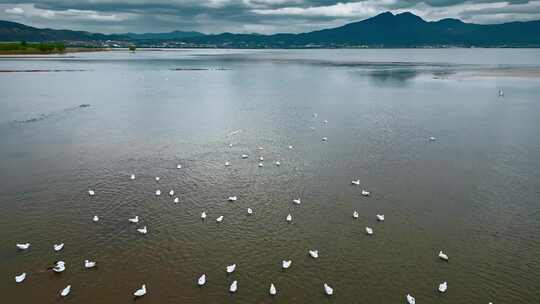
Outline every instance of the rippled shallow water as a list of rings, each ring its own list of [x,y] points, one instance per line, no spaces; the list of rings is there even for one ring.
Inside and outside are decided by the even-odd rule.
[[[0,60],[0,76],[0,270],[0,292],[5,303],[57,303],[60,290],[70,283],[73,291],[65,301],[76,303],[132,303],[132,293],[145,282],[150,293],[139,303],[404,303],[406,293],[413,293],[418,303],[529,303],[539,302],[540,202],[540,105],[539,50],[455,50],[218,50],[153,51],[89,53],[63,57]],[[67,272],[57,276],[44,270],[55,260],[66,260]],[[84,259],[98,260],[98,270],[83,270]],[[442,296],[435,290],[441,281],[448,281],[448,292]],[[207,285],[200,289],[195,282],[201,273],[207,273]],[[16,242],[32,242],[27,252],[16,251]],[[448,264],[437,259],[437,252],[442,249],[451,257]],[[13,276],[26,271],[29,277],[19,286]],[[332,298],[323,294],[324,281],[335,289]],[[230,295],[227,286],[238,279],[238,293]],[[173,188],[181,202],[174,205],[167,192]],[[225,265],[237,263],[236,273],[226,275]],[[274,299],[267,294],[272,281],[279,293]],[[308,249],[319,249],[320,257],[315,260],[308,256]],[[281,260],[292,259],[292,268],[282,271]],[[64,241],[64,250],[55,254],[51,246]],[[139,235],[134,228],[148,225],[148,235]],[[126,221],[136,214],[142,219],[138,226]],[[369,198],[360,196],[362,187],[373,193]],[[386,214],[384,223],[376,222],[376,213]],[[365,226],[374,227],[374,236],[365,235]],[[264,156],[264,167],[258,168],[258,156]],[[289,212],[294,216],[291,225],[284,220]],[[505,98],[497,97],[498,88],[505,89]],[[209,216],[204,222],[199,218],[203,209]],[[99,224],[91,221],[95,213],[101,217]],[[95,189],[96,196],[88,197],[87,189]],[[232,195],[238,196],[236,203],[225,200]],[[360,213],[359,220],[352,219],[354,209]],[[246,215],[248,206],[254,209],[254,216]],[[164,192],[159,198],[154,195],[156,188]],[[350,185],[358,177],[361,187]],[[291,203],[300,196],[302,205]],[[223,214],[221,225],[214,219]]]

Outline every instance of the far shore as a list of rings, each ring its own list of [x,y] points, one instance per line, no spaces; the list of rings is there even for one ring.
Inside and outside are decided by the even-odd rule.
[[[110,51],[110,48],[96,48],[74,47],[68,47],[62,52],[57,51],[49,52],[43,52],[37,49],[30,48],[23,50],[0,50],[0,56],[21,55],[61,55],[71,53],[91,52],[95,52]]]

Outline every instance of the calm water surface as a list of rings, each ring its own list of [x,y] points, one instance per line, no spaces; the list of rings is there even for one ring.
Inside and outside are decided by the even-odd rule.
[[[0,212],[0,291],[4,303],[58,303],[60,290],[71,283],[73,292],[65,301],[75,303],[133,303],[132,293],[145,282],[150,293],[138,303],[404,303],[405,294],[413,293],[418,303],[531,303],[540,302],[540,135],[540,50],[446,50],[202,50],[107,52],[20,59],[0,58]],[[58,276],[44,270],[58,259],[66,260],[67,270]],[[83,270],[84,259],[97,260],[99,269]],[[325,281],[334,288],[335,296],[325,297],[322,286]],[[16,251],[16,242],[32,242],[30,251]],[[442,296],[435,290],[441,281],[448,281],[448,292]],[[207,273],[207,285],[200,289],[195,282],[201,273]],[[437,259],[437,252],[442,249],[451,257],[448,264]],[[12,277],[27,271],[27,280],[18,286]],[[239,292],[231,296],[227,286],[238,279]],[[272,298],[267,294],[271,281],[277,286],[278,296]],[[237,272],[227,276],[225,265],[237,263]],[[167,193],[173,188],[181,202],[175,205]],[[291,258],[292,267],[283,272],[280,261]],[[309,258],[308,249],[319,249],[320,259]],[[55,254],[51,246],[64,241],[64,250]],[[149,231],[144,237],[134,229],[147,224]],[[138,226],[126,221],[136,214],[142,219]],[[376,213],[386,214],[384,223],[376,222]],[[374,227],[374,236],[365,235],[365,226]],[[372,192],[368,198],[360,196],[362,187]],[[499,87],[505,90],[505,98],[496,97]],[[264,156],[264,167],[258,168],[258,156]],[[291,225],[284,220],[289,212],[294,216]],[[87,189],[96,189],[96,197],[88,197]],[[199,218],[202,210],[209,214],[205,222]],[[358,221],[351,218],[354,209],[360,213]],[[239,196],[236,202],[225,201],[231,195]],[[98,224],[91,221],[96,213],[101,219]],[[253,208],[254,216],[247,216],[247,207]],[[155,189],[161,189],[164,195],[155,197]],[[358,177],[361,187],[350,185]],[[291,203],[300,196],[302,205]],[[221,225],[214,219],[224,214]]]

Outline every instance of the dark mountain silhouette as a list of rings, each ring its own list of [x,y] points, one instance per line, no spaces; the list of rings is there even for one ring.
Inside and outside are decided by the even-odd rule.
[[[540,21],[514,22],[485,25],[466,23],[456,19],[445,19],[429,22],[409,12],[397,14],[386,12],[370,18],[339,27],[298,34],[276,34],[270,35],[225,33],[213,35],[206,35],[196,32],[182,32],[135,34],[131,33],[115,35],[98,34],[80,31],[39,29],[12,22],[0,21],[0,41],[99,41],[112,40],[137,43],[137,45],[150,46],[166,41],[171,42],[171,46],[213,47],[254,48],[274,48],[281,47],[285,48],[306,47],[435,47],[450,46],[513,47],[540,47]]]

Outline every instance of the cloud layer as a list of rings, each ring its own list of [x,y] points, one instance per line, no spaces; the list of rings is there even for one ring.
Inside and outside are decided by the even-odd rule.
[[[401,12],[410,11],[428,20],[436,20],[449,17],[458,18],[466,22],[483,23],[498,23],[510,21],[540,20],[540,0],[478,0],[474,1],[452,0],[350,0],[335,1],[331,0],[32,0],[26,1],[0,0],[0,19],[19,22],[39,27],[65,28],[108,33],[133,31],[138,32],[155,32],[177,30],[193,30],[214,33],[229,31],[244,33],[253,32],[264,33],[287,32],[301,32],[337,26],[367,18],[385,11]]]

